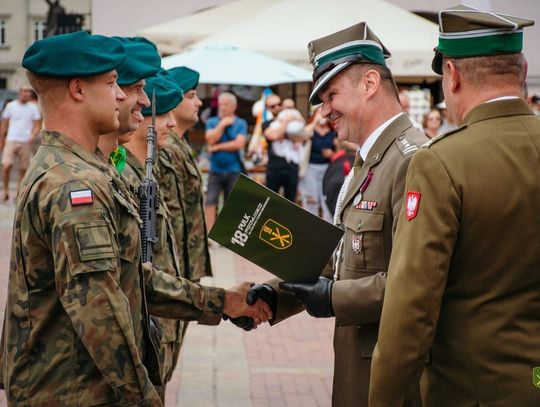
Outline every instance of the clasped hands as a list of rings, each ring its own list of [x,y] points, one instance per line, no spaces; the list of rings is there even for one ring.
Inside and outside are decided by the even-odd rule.
[[[275,317],[277,305],[277,294],[273,287],[267,284],[259,284],[242,283],[243,290],[247,284],[249,286],[242,307],[254,307],[261,310],[254,316],[239,312],[230,313],[226,311],[224,313],[224,319],[230,319],[233,324],[247,331],[254,329],[261,323],[271,320]],[[309,314],[315,317],[331,317],[335,315],[332,306],[332,289],[333,281],[324,277],[320,277],[316,282],[301,282],[297,283],[285,282],[279,282],[280,289],[294,295],[295,299],[304,306]]]

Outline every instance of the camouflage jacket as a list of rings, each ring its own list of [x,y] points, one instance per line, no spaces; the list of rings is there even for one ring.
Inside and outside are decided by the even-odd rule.
[[[212,276],[207,236],[207,230],[205,221],[201,175],[188,143],[182,138],[171,131],[167,140],[167,146],[159,152],[159,164],[158,181],[164,193],[164,197],[172,216],[172,221],[178,246],[184,246],[183,250],[186,254],[186,269],[190,271],[188,277],[193,281],[198,281],[205,276]]]
[[[112,406],[139,405],[162,405],[152,381],[159,382],[158,372],[147,371],[144,361],[149,336],[143,291],[145,286],[140,259],[136,212],[131,215],[135,222],[125,222],[123,232],[119,226],[121,217],[119,201],[123,201],[125,211],[132,210],[126,196],[113,187],[112,168],[66,137],[57,133],[44,133],[42,143],[21,184],[15,215],[8,295],[2,338],[0,382],[6,391],[8,402],[14,405],[33,405],[86,406],[99,404]],[[218,323],[224,293],[209,293],[194,299],[181,283],[172,277],[144,268],[144,274],[147,284],[147,296],[154,305],[149,307],[153,313],[179,318],[187,315],[180,298],[188,297],[197,304],[191,318]],[[125,236],[129,236],[133,244],[125,245]],[[130,263],[132,267],[121,267],[121,263]]]
[[[158,188],[159,195],[158,202],[156,227],[157,241],[153,246],[154,256],[154,267],[167,273],[175,277],[181,277],[178,255],[170,220],[170,215],[162,197],[161,190]],[[126,149],[127,159],[126,164],[121,175],[126,181],[129,189],[132,191],[132,195],[136,197],[137,190],[143,181],[145,176],[145,169],[130,151]],[[161,342],[175,342],[180,339],[181,331],[181,321],[172,319],[161,319],[160,317],[159,321],[162,333]]]

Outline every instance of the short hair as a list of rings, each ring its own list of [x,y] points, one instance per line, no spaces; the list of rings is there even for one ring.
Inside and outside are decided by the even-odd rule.
[[[27,72],[27,77],[30,84],[39,98],[41,104],[46,106],[58,102],[58,95],[59,91],[66,92],[69,85],[69,78],[55,78],[41,75],[28,71]]]
[[[366,72],[370,70],[374,70],[378,72],[381,79],[381,85],[389,94],[394,95],[398,100],[398,89],[396,83],[392,74],[389,68],[385,66],[376,64],[364,63],[359,63],[349,66],[344,72],[349,78],[352,82],[354,86],[358,85],[358,84],[362,77]]]
[[[233,93],[227,92],[222,92],[218,97],[218,101],[223,100],[228,100],[232,102],[233,104],[237,105],[237,98]]]
[[[448,60],[452,62],[456,69],[461,75],[466,82],[477,88],[483,87],[487,85],[498,85],[502,82],[514,81],[521,87],[525,81],[526,77],[526,59],[522,53],[516,53],[512,54],[506,54],[487,56],[460,58],[443,57],[443,70],[447,69],[445,63]]]

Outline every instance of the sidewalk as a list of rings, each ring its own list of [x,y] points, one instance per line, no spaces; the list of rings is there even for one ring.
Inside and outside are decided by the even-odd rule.
[[[314,319],[304,312],[272,327],[266,324],[251,332],[244,332],[225,320],[217,327],[201,326],[191,323],[188,330],[179,364],[167,388],[166,406],[199,407],[244,407],[283,406],[300,407],[330,406],[333,358],[332,343],[333,319]],[[228,287],[236,282],[245,280],[257,282],[265,281],[271,275],[223,248],[214,248],[211,254],[216,277],[205,279],[204,284]],[[0,311],[3,318],[6,297],[14,204],[0,204]],[[4,392],[0,390],[0,407],[7,405]]]

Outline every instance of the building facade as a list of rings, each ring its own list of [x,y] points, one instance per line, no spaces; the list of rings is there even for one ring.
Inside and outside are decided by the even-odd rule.
[[[21,65],[22,57],[28,46],[45,35],[47,28],[46,23],[49,12],[49,5],[47,0],[1,0],[0,5],[0,89],[7,89],[16,90],[26,83],[25,72]],[[61,0],[60,4],[68,15],[81,15],[84,19],[82,30],[89,30],[91,26],[91,0]],[[48,0],[52,3],[55,1]]]

